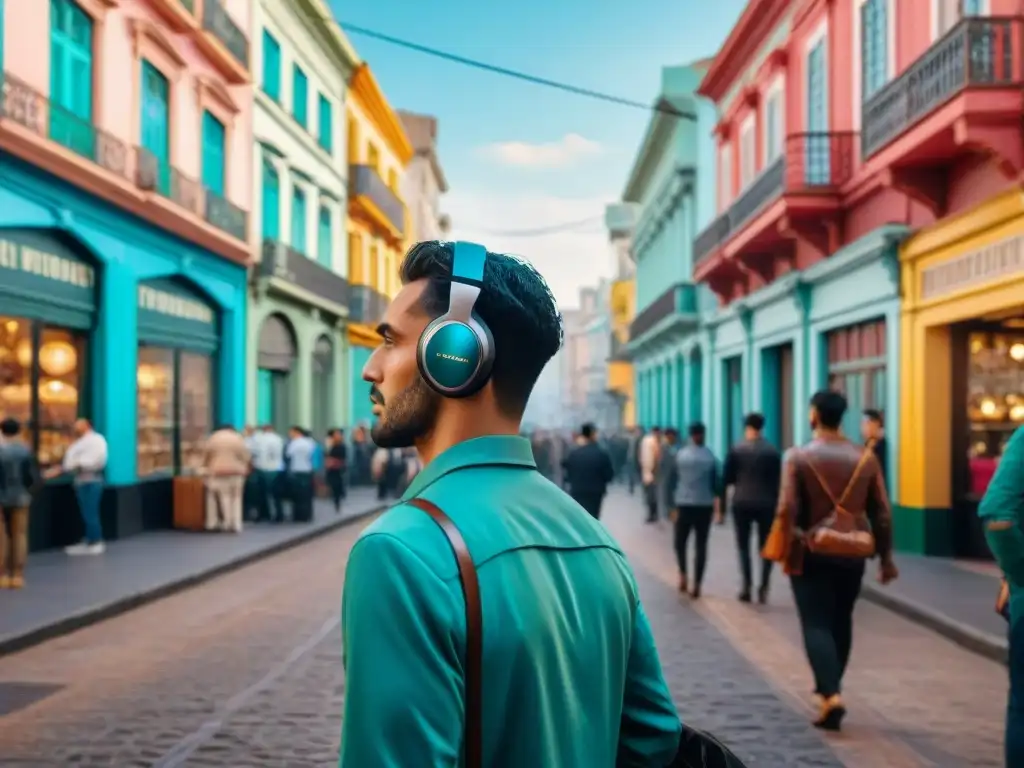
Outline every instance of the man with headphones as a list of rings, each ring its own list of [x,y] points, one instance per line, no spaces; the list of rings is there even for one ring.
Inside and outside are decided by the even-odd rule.
[[[519,435],[521,418],[535,381],[562,344],[561,317],[544,279],[524,261],[474,244],[431,241],[412,246],[401,267],[402,287],[377,329],[383,340],[363,369],[378,420],[371,434],[376,445],[389,448],[415,447],[424,466],[398,503],[365,530],[349,555],[342,612],[346,684],[340,768],[376,766],[457,766],[465,731],[466,612],[457,563],[446,535],[429,515],[407,502],[417,499],[435,504],[458,528],[475,565],[482,608],[482,764],[495,767],[669,765],[678,749],[680,726],[630,567],[618,545],[584,509],[537,470],[529,440]]]

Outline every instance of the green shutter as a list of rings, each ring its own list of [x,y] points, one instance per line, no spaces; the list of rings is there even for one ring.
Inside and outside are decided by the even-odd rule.
[[[293,115],[297,122],[304,127],[307,127],[308,117],[308,81],[307,77],[301,68],[295,64],[293,72]]]
[[[333,123],[332,106],[329,100],[321,93],[318,98],[319,144],[330,154],[333,148]]]
[[[332,227],[331,214],[329,209],[325,207],[321,207],[319,212],[318,231],[318,241],[317,260],[329,269],[333,268],[332,247]]]
[[[140,103],[141,113],[141,128],[140,133],[142,147],[150,152],[156,161],[157,171],[156,183],[158,192],[166,196],[170,193],[169,116],[169,83],[163,75],[147,61],[143,61],[141,78],[142,90]]]
[[[204,110],[202,125],[202,179],[204,187],[219,196],[224,197],[225,181],[225,127],[210,113]]]
[[[279,42],[265,29],[263,35],[263,89],[266,94],[276,101],[280,101],[281,83],[281,55]]]
[[[279,240],[280,236],[280,191],[279,178],[277,172],[268,162],[264,161],[262,165],[262,234],[264,239]]]
[[[293,189],[292,206],[291,235],[291,244],[294,249],[303,254],[307,254],[306,233],[306,198],[304,192],[297,187]]]
[[[91,119],[91,103],[93,72],[93,20],[72,0],[50,0],[51,29],[50,138],[91,159],[95,158],[95,137]]]

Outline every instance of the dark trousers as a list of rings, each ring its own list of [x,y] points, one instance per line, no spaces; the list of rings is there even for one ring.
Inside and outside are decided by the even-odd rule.
[[[340,511],[342,501],[346,496],[345,478],[342,470],[327,470],[325,474],[327,483],[330,488],[333,503],[336,511]]]
[[[826,698],[839,693],[852,648],[852,627],[854,606],[859,595],[865,569],[863,561],[837,564],[818,560],[807,554],[802,575],[791,577],[791,583],[801,625],[806,653],[815,679],[815,692]]]
[[[253,473],[256,499],[255,504],[257,510],[258,520],[279,522],[283,520],[283,508],[280,491],[281,473],[276,471],[262,471],[258,470]]]
[[[647,522],[655,522],[658,518],[658,496],[659,490],[656,483],[643,484],[644,501],[647,511]]]
[[[695,581],[697,585],[701,585],[706,566],[708,542],[713,513],[713,506],[679,506],[677,510],[677,516],[674,528],[674,544],[680,573],[684,576],[688,574],[687,563],[687,546],[691,531],[695,534]]]
[[[573,499],[583,507],[590,515],[596,519],[600,519],[601,508],[604,494],[592,492],[575,492],[571,494]]]
[[[759,506],[733,503],[734,525],[744,592],[749,592],[752,584],[752,569],[751,536],[756,526],[758,556],[761,561],[761,578],[759,586],[764,589],[768,588],[773,562],[760,558],[760,554],[767,540],[774,517],[774,506]]]
[[[313,472],[296,472],[291,474],[292,520],[296,522],[310,522],[313,518]]]
[[[1005,766],[1024,766],[1024,617],[1016,617],[1009,632],[1009,677],[1010,687],[1008,701],[1005,738]]]

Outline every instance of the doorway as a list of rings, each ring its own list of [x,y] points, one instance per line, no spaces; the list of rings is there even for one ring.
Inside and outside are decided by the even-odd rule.
[[[786,343],[764,349],[762,353],[762,407],[766,422],[765,429],[765,437],[783,451],[794,445],[794,426],[793,343]]]
[[[723,430],[724,443],[723,452],[727,450],[741,439],[743,431],[743,422],[742,357],[737,356],[723,361],[724,398],[723,396],[725,426]]]

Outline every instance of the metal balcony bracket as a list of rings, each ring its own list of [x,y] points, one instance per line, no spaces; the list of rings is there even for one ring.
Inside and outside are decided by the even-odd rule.
[[[792,239],[812,249],[819,258],[824,258],[839,249],[841,242],[841,226],[837,217],[830,214],[826,214],[808,218],[795,219],[788,216],[782,216],[777,225],[779,233],[784,237]]]
[[[776,272],[775,267],[776,256],[769,253],[751,253],[736,256],[743,268],[752,273],[765,284],[770,283],[773,279]]]
[[[954,140],[957,146],[967,148],[991,157],[1008,180],[1017,181],[1024,173],[1024,138],[1019,121],[1012,123],[981,125],[973,124],[962,116],[953,125]]]
[[[880,179],[884,187],[896,189],[927,208],[935,219],[943,218],[947,209],[948,199],[948,172],[946,167],[935,167],[901,168],[889,168],[880,172]]]

